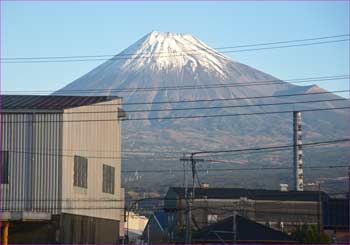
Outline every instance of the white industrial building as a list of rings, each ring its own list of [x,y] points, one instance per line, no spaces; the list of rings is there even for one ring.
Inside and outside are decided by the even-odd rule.
[[[124,222],[124,192],[121,186],[121,122],[126,113],[121,108],[122,99],[118,97],[96,96],[39,96],[17,95],[1,95],[1,187],[0,218],[4,222],[2,229],[9,224],[9,243],[118,243],[123,235]]]

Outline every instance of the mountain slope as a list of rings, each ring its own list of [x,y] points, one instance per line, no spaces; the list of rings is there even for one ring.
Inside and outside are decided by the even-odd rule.
[[[325,91],[317,86],[298,86],[282,81],[277,78],[231,59],[218,52],[191,35],[170,33],[153,32],[146,35],[122,52],[61,89],[55,94],[80,94],[80,90],[88,90],[94,95],[118,95],[124,98],[124,107],[129,113],[129,118],[153,118],[153,120],[126,121],[124,125],[123,144],[125,150],[160,151],[164,150],[175,151],[185,151],[236,148],[282,144],[290,144],[292,132],[292,113],[207,118],[203,117],[190,119],[169,120],[161,119],[165,117],[216,115],[263,112],[344,106],[349,102],[340,101],[254,107],[252,105],[268,103],[279,103],[291,101],[305,101],[323,99],[339,99],[339,96],[332,94],[305,96],[246,99],[239,99],[246,97],[261,97],[275,95],[316,93]],[[349,135],[348,114],[342,110],[308,112],[303,114],[304,138],[306,142],[343,138]],[[214,100],[197,103],[157,103],[167,101]],[[127,166],[142,168],[147,166],[149,162],[140,160]],[[216,107],[212,109],[179,110],[187,107]],[[148,103],[134,105],[129,103]],[[131,112],[136,110],[144,110],[140,112]]]

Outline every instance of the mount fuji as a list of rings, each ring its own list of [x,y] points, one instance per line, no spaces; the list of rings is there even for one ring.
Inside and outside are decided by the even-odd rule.
[[[233,60],[207,45],[192,35],[175,33],[151,32],[121,52],[81,77],[59,90],[54,94],[77,95],[115,95],[123,97],[124,107],[130,119],[144,119],[125,121],[123,131],[123,150],[151,152],[178,152],[171,155],[165,153],[156,155],[164,157],[164,160],[126,160],[123,164],[129,169],[153,168],[162,164],[165,168],[179,168],[178,161],[168,161],[166,157],[181,158],[181,152],[206,150],[247,148],[256,146],[263,147],[292,143],[292,113],[262,113],[267,112],[339,107],[349,105],[349,101],[342,101],[338,95],[328,93],[317,85],[301,86],[286,82],[249,66]],[[349,137],[350,127],[348,123],[349,111],[343,110],[326,110],[324,111],[312,111],[303,113],[303,138],[305,142],[323,141]],[[286,165],[292,155],[271,153],[252,157],[234,156],[239,164],[255,165],[268,164]],[[306,155],[305,164],[315,165],[319,161],[323,164],[340,161],[345,153],[334,158],[317,157],[319,152],[333,146],[327,146],[310,150],[312,157]],[[254,115],[202,117],[210,115],[250,114],[255,113]],[[315,100],[332,100],[324,102],[299,103]],[[173,120],[166,119],[172,117],[192,117]],[[179,181],[176,175],[171,181]],[[260,106],[262,104],[277,104],[277,105]],[[293,104],[288,104],[284,102],[298,102]],[[152,178],[143,177],[151,182]],[[338,145],[336,149],[344,149]],[[287,173],[286,178],[291,179]]]

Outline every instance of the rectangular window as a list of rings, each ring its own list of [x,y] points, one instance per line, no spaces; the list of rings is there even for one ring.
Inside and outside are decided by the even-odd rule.
[[[82,187],[83,188],[87,188],[87,182],[88,166],[88,162],[87,158],[79,156],[74,156],[74,186]]]
[[[8,184],[8,179],[9,161],[9,152],[7,151],[2,151],[0,152],[1,156],[1,162],[0,166],[1,178],[1,183],[4,184]]]
[[[114,167],[103,164],[103,176],[102,191],[106,193],[114,194],[115,178],[115,169]]]

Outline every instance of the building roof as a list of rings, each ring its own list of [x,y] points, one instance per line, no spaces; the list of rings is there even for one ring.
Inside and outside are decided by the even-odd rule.
[[[328,229],[349,230],[349,218],[350,220],[349,211],[349,206],[350,200],[347,198],[330,198],[328,202],[324,204],[325,208],[323,210],[323,218],[324,216],[323,224],[326,229]]]
[[[1,105],[1,109],[5,110],[30,109],[41,109],[56,110],[60,110],[82,106],[90,105],[96,103],[110,101],[114,99],[120,98],[121,97],[101,96],[71,96],[49,95],[0,95]]]
[[[167,213],[166,213],[163,211],[158,211],[153,214],[156,219],[158,222],[158,223],[163,231],[167,230],[168,226]]]
[[[269,227],[255,222],[236,214],[236,242],[239,243],[249,242],[252,243],[258,242],[259,243],[296,243],[296,241],[290,236],[280,231],[273,229]],[[195,233],[193,236],[193,242],[221,243],[224,241],[227,243],[232,243],[233,239],[233,229],[234,225],[233,216],[232,216],[216,223],[208,226]]]
[[[232,188],[195,188],[195,198],[202,199],[202,198],[213,199],[238,199],[242,197],[254,200],[269,200],[292,201],[318,201],[320,197],[323,199],[328,197],[327,193],[315,191],[284,191],[276,190],[254,189]],[[167,196],[172,192],[176,193],[179,198],[185,198],[185,188],[181,187],[171,187],[168,191]],[[191,188],[188,189],[188,195],[192,192]]]

